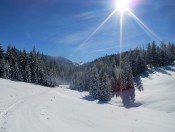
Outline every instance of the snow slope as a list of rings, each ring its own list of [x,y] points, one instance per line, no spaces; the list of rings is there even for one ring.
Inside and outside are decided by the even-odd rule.
[[[143,74],[141,78],[139,77],[136,78],[136,87],[142,91],[136,90],[136,104],[141,104],[136,107],[128,109],[123,107],[120,98],[115,98],[107,104],[101,104],[89,98],[83,98],[89,93],[81,93],[64,88],[49,88],[31,84],[19,82],[15,82],[3,79],[0,79],[0,132],[175,132],[175,102],[174,104],[175,96],[175,65],[165,67],[153,70],[148,73]]]

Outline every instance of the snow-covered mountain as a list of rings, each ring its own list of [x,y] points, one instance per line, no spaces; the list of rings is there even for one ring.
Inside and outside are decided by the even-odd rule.
[[[86,63],[87,62],[80,61],[78,62],[73,62],[75,66],[80,66]]]
[[[52,56],[47,56],[48,58],[53,60],[60,64],[65,65],[74,66],[74,63],[70,60],[66,58],[59,56],[54,57]]]
[[[102,104],[95,100],[89,97],[87,92],[78,92],[63,87],[49,88],[32,84],[20,82],[15,82],[8,80],[0,79],[0,132],[71,132],[114,132],[118,131],[119,132],[174,132],[175,128],[174,124],[175,120],[175,102],[174,104],[175,96],[175,64],[161,68],[157,68],[149,71],[134,79],[136,87],[135,93],[136,97],[135,105],[129,109],[124,107],[120,98],[114,98],[108,103]]]

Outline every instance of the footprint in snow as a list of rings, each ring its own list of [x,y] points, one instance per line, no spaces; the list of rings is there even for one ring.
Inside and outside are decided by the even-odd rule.
[[[7,129],[5,127],[1,127],[1,131],[2,129],[3,131]]]
[[[6,120],[4,123],[3,121],[3,124],[7,124]]]

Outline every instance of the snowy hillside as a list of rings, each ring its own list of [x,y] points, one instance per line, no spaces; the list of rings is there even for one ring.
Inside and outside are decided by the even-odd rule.
[[[87,97],[88,93],[81,93],[64,88],[49,88],[31,84],[19,82],[15,82],[3,79],[0,79],[0,132],[175,132],[175,125],[174,127],[175,117],[175,65],[171,65],[163,68],[158,68],[143,74],[141,78],[135,78],[136,82],[136,107],[132,107],[128,109],[123,107],[120,98],[113,98],[112,101],[107,104],[101,104],[97,101]]]

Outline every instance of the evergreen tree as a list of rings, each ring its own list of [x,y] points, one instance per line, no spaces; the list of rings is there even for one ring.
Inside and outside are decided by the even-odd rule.
[[[102,79],[100,83],[99,91],[98,96],[98,100],[103,101],[109,101],[110,100],[112,95],[111,90],[110,82],[107,74],[105,72],[102,77]]]
[[[37,74],[36,75],[37,71],[37,61],[35,48],[33,48],[33,49],[29,54],[29,60],[28,64],[30,68],[31,80],[32,83],[38,83]]]
[[[6,56],[5,62],[6,60],[6,62],[11,60],[11,48],[9,44],[7,47],[6,54],[5,58]]]
[[[26,75],[27,71],[26,69],[27,67],[27,63],[28,59],[27,54],[25,48],[22,52],[21,54],[20,52],[19,63],[19,68],[21,72],[23,79],[22,81],[27,82],[27,73]]]
[[[169,48],[168,50],[168,46],[164,43],[162,41],[160,49],[160,56],[159,54],[160,58],[160,63],[159,61],[161,67],[162,66],[167,65],[173,62],[174,61],[173,56],[170,50]]]
[[[12,52],[12,47],[11,49],[10,45],[7,46],[6,57],[5,56],[6,60],[5,63],[6,61],[6,67],[5,68],[7,76],[8,74],[7,78],[10,79],[14,79],[13,75],[14,77],[14,69],[12,61],[13,60],[12,57],[13,57]]]
[[[37,69],[36,73],[37,73],[38,84],[44,84],[44,72],[42,68],[41,57],[39,53],[37,53]]]
[[[122,59],[121,66],[121,71],[119,75],[120,85],[120,91],[123,91],[129,89],[134,88],[134,84],[132,72],[130,65],[129,59],[127,55]]]
[[[16,80],[21,81],[23,80],[23,77],[20,70],[17,62],[15,62],[15,72],[14,76]]]
[[[132,75],[137,75],[146,71],[147,69],[146,63],[143,57],[143,55],[139,54],[136,59],[136,70],[135,74]]]
[[[175,46],[172,42],[172,45],[169,41],[168,49],[172,55],[173,62],[175,59]]]
[[[120,86],[120,93],[119,93],[121,98],[124,105],[124,106],[128,106],[130,103],[134,103],[135,99],[134,88],[134,82],[132,73],[130,65],[128,56],[127,55],[125,56],[124,57],[121,64],[121,69],[122,69],[119,76]],[[131,91],[133,92],[130,92]]]
[[[118,66],[119,67],[115,66],[113,72],[113,74],[111,80],[111,87],[113,95],[115,95],[119,90],[120,92],[120,84],[119,77],[121,72],[121,68]]]
[[[55,86],[55,83],[53,71],[52,71],[50,68],[49,73],[47,77],[47,80],[46,85],[48,86],[52,86],[50,87]]]
[[[145,53],[144,49],[138,48],[134,50],[129,52],[129,57],[130,65],[132,70],[133,76],[136,76],[143,72],[147,70],[146,56]]]
[[[26,81],[29,83],[31,83],[31,71],[29,63],[27,63],[26,70]]]
[[[152,53],[152,48],[150,42],[147,47],[147,55],[146,56],[147,60],[147,64],[151,67],[152,67],[152,60],[153,62]]]
[[[151,52],[151,56],[152,60],[151,59],[152,63],[151,61],[152,66],[156,67],[157,66],[159,62],[158,61],[157,48],[155,41],[153,41],[152,46]]]
[[[99,79],[99,75],[97,69],[97,68],[95,65],[92,69],[91,76],[90,77],[90,81],[89,90],[90,94],[93,98],[98,99],[99,93],[99,83],[100,85]]]
[[[4,57],[4,51],[1,44],[0,45],[0,59],[1,61]]]
[[[1,44],[0,45],[0,78],[2,78],[4,73],[4,51]]]
[[[7,61],[4,66],[4,69],[3,78],[10,79],[11,75],[10,74],[10,69],[11,71],[10,66],[10,65],[8,61]]]

